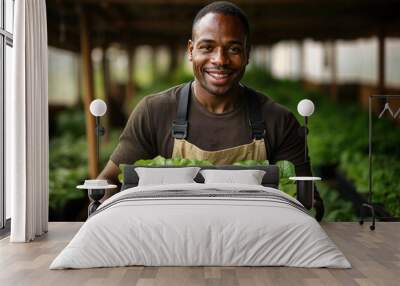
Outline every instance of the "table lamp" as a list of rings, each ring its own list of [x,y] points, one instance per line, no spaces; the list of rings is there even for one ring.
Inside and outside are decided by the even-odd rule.
[[[100,117],[101,117],[105,114],[107,110],[107,106],[105,102],[104,101],[100,99],[96,99],[91,102],[90,107],[90,111],[93,116],[95,116],[96,122],[95,133],[96,131],[96,154],[98,165],[100,161],[100,137],[104,135],[105,133],[105,129],[100,124]]]
[[[85,180],[84,184],[76,187],[79,189],[86,189],[89,196],[92,200],[88,208],[88,216],[94,213],[100,205],[100,201],[103,197],[106,189],[116,188],[118,186],[114,185],[108,184],[107,180],[97,179],[91,180]],[[97,99],[91,102],[90,107],[90,111],[93,116],[95,116],[96,122],[95,132],[96,134],[96,151],[97,161],[99,165],[100,159],[100,137],[104,135],[105,131],[104,127],[100,126],[100,117],[106,113],[107,108],[106,104],[103,100]]]
[[[308,99],[302,99],[298,104],[297,109],[299,114],[304,117],[304,126],[301,127],[300,130],[302,137],[304,134],[305,146],[305,150],[304,154],[305,156],[304,163],[308,162],[307,161],[307,141],[308,127],[307,129],[308,121],[308,117],[312,115],[313,114],[315,109],[314,105],[312,101]]]
[[[314,197],[314,181],[322,179],[318,177],[290,177],[289,179],[296,181],[297,187],[297,198],[307,209],[311,209],[313,207]],[[305,143],[304,156],[304,164],[308,163],[307,144],[307,138],[308,130],[307,126],[308,122],[308,117],[314,113],[314,105],[312,101],[308,99],[303,99],[298,103],[297,110],[300,115],[304,117],[304,126],[299,127],[299,134],[302,138],[304,136]]]

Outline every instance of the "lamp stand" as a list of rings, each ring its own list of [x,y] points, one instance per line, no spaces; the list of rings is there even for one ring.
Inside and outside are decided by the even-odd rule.
[[[89,196],[93,201],[89,204],[88,209],[88,217],[92,215],[91,214],[95,212],[100,205],[101,204],[100,201],[103,197],[105,193],[105,189],[88,189],[88,194]]]
[[[308,117],[306,116],[304,116],[304,130],[305,146],[305,150],[304,155],[305,153],[304,163],[307,163],[307,141],[308,127],[307,129],[308,121]]]
[[[89,216],[94,212],[95,212],[99,205],[101,204],[100,201],[103,197],[105,193],[105,189],[88,189],[88,195],[91,200],[91,202],[88,208],[88,216]],[[96,128],[95,126],[96,140],[96,151],[97,165],[100,166],[100,137],[104,135],[105,131],[104,126],[103,128],[100,124],[100,118],[99,116],[95,116]]]
[[[95,116],[96,124],[95,132],[96,134],[96,153],[97,163],[99,167],[100,165],[100,137],[104,135],[105,133],[105,129],[100,124],[100,118],[99,116]]]

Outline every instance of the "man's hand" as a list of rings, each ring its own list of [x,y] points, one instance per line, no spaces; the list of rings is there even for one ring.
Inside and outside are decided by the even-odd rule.
[[[324,213],[324,205],[322,199],[318,196],[319,197],[315,197],[314,202],[314,207],[316,212],[315,217],[318,222],[320,222],[322,220]]]
[[[118,175],[120,171],[118,166],[113,162],[110,159],[102,171],[98,176],[97,179],[104,179],[108,181],[108,183],[117,184],[119,187],[120,183],[118,180]],[[119,191],[115,189],[107,189],[104,196],[101,200],[101,203],[105,200],[110,197],[117,192]]]

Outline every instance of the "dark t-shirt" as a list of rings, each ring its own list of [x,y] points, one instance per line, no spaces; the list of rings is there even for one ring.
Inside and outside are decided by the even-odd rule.
[[[110,158],[117,166],[122,163],[131,164],[140,159],[149,159],[159,155],[168,158],[172,156],[174,139],[171,134],[172,122],[176,119],[177,107],[180,91],[184,85],[180,85],[154,95],[147,96],[141,100],[132,113],[120,137],[120,141]],[[190,102],[188,125],[188,136],[186,140],[204,150],[215,151],[250,143],[253,141],[244,95],[240,98],[232,111],[220,114],[211,113],[192,96]],[[275,102],[269,97],[257,92],[266,127],[266,134],[265,139],[266,143],[267,158],[271,165],[280,160],[289,160],[296,166],[296,175],[301,176],[307,176],[311,175],[309,163],[304,164],[304,139],[297,134],[300,125],[294,115],[285,107]]]

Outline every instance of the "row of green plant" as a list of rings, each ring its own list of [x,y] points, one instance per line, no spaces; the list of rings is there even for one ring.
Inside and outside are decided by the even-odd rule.
[[[353,180],[358,191],[365,194],[368,190],[368,115],[355,104],[342,105],[331,102],[326,94],[305,91],[298,82],[275,80],[262,70],[253,68],[246,72],[244,83],[268,95],[276,101],[289,108],[297,116],[296,108],[298,101],[304,98],[308,98],[314,101],[316,108],[315,114],[309,119],[309,139],[310,157],[314,167],[326,165],[337,165],[349,179]],[[74,188],[88,177],[87,168],[87,149],[85,131],[84,115],[82,109],[64,111],[57,119],[57,134],[50,142],[50,206],[55,208],[64,207],[66,200],[83,198],[87,194]],[[374,157],[374,174],[373,178],[374,200],[382,203],[393,215],[400,215],[399,200],[400,193],[395,188],[400,185],[400,160],[400,148],[396,148],[400,140],[393,127],[391,122],[381,120],[374,125],[374,131],[377,135],[374,139],[374,154],[379,154]],[[355,215],[350,203],[340,198],[338,193],[323,183],[318,183],[318,188],[325,203],[326,212],[325,220],[354,220]],[[185,73],[183,69],[178,69],[175,73],[166,78],[160,79],[150,87],[140,88],[137,96],[132,104],[132,108],[143,96],[154,93],[189,80],[193,77],[189,74]],[[101,156],[102,166],[106,163],[112,151],[117,144],[121,130],[111,130],[108,142],[102,142]],[[302,118],[298,117],[301,123]]]
[[[56,119],[56,135],[50,139],[49,146],[49,191],[49,207],[55,209],[62,209],[68,201],[81,199],[87,196],[86,192],[76,189],[76,186],[82,183],[89,176],[88,171],[87,142],[85,131],[85,124],[84,113],[81,107],[70,109],[61,112]],[[117,145],[120,130],[108,130],[109,134],[102,138],[100,158],[100,166],[104,166],[116,145]]]
[[[278,102],[288,107],[298,118],[300,123],[304,121],[297,113],[297,105],[300,100],[306,98],[311,99],[315,105],[315,112],[309,120],[309,128],[310,132],[308,138],[309,153],[313,167],[325,166],[329,165],[338,167],[344,174],[349,179],[354,183],[357,191],[366,196],[368,189],[368,112],[361,109],[359,103],[355,102],[337,103],[330,100],[329,95],[322,92],[315,92],[305,91],[299,82],[291,81],[277,81],[269,77],[263,70],[253,69],[246,74],[246,83],[268,95]],[[373,149],[373,185],[373,200],[382,204],[393,216],[400,217],[400,193],[398,188],[400,184],[400,135],[393,121],[383,118],[378,120],[375,115],[373,122],[373,137],[372,141]]]
[[[319,181],[317,184],[317,188],[321,197],[323,198],[325,210],[323,221],[353,221],[357,220],[357,215],[354,210],[353,205],[350,201],[345,200],[341,198],[339,192],[331,187],[323,181]],[[314,209],[312,209],[312,215],[314,215]]]

